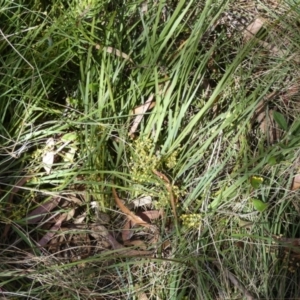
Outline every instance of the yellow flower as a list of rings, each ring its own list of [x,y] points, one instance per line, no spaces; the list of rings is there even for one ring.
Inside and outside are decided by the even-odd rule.
[[[182,222],[183,226],[184,226],[191,229],[194,228],[198,228],[200,226],[201,222],[201,215],[199,214],[184,214],[180,216],[180,218]]]

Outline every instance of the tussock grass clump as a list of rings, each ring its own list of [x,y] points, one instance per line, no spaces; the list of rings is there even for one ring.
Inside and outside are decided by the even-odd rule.
[[[0,194],[0,272],[1,278],[0,293],[3,299],[230,299],[238,298],[255,299],[298,298],[299,221],[298,186],[294,176],[299,173],[299,23],[299,11],[296,2],[279,3],[276,7],[265,0],[244,8],[245,1],[240,1],[239,14],[234,14],[235,1],[81,1],[43,2],[2,1],[1,13],[0,49],[1,53],[0,152],[1,179]],[[147,199],[147,203],[136,209],[136,215],[151,227],[140,227],[129,222],[128,214],[117,206],[112,196],[111,187],[117,187],[121,198],[127,199],[130,211],[137,199]],[[242,11],[247,12],[240,27]]]

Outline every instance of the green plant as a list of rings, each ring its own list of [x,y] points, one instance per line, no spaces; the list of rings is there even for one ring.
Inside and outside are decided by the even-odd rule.
[[[3,296],[20,298],[61,299],[138,299],[144,296],[150,299],[206,299],[247,297],[266,298],[286,298],[298,295],[298,270],[290,272],[290,263],[297,264],[297,246],[299,217],[297,192],[290,190],[294,170],[298,171],[299,128],[297,102],[294,98],[297,93],[299,50],[299,30],[294,20],[300,17],[295,3],[275,9],[266,5],[259,9],[268,19],[259,32],[248,40],[245,31],[228,33],[229,24],[220,22],[237,4],[233,1],[155,1],[148,3],[142,1],[83,1],[42,2],[2,1],[1,13],[0,49],[1,53],[0,152],[1,179],[0,194],[1,243],[0,248],[0,289]],[[156,251],[152,257],[131,257],[121,243],[125,216],[117,211],[110,188],[119,185],[120,198],[132,200],[143,195],[151,198],[150,208],[142,208],[142,213],[164,208],[164,216],[152,222],[158,227],[159,237],[148,238],[155,233],[138,230],[136,236],[143,241],[152,241],[148,247]],[[142,113],[138,126],[131,132],[136,107],[145,105],[150,98],[153,108]],[[169,209],[171,192],[177,200],[176,209],[180,222],[176,225],[174,211]],[[109,217],[107,223],[99,225],[101,213]],[[162,173],[170,182],[156,176],[155,169]],[[273,136],[275,130],[280,137]]]

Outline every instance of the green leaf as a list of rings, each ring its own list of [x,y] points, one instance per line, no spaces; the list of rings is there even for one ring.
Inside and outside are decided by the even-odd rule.
[[[300,120],[295,120],[297,121],[294,121],[291,127],[290,132],[292,135],[299,135],[300,133]]]
[[[277,164],[278,163],[276,157],[273,156],[268,159],[268,164],[271,166],[273,166]]]
[[[250,200],[252,200],[254,207],[257,211],[262,212],[268,207],[268,204],[258,199],[253,198]]]
[[[77,133],[74,132],[70,132],[65,134],[61,137],[61,140],[64,142],[70,142],[68,141],[72,142],[77,140],[78,138],[78,137]]]
[[[99,88],[99,84],[97,83],[90,83],[88,86],[90,91],[93,92],[97,92]]]
[[[262,177],[256,176],[251,176],[250,179],[251,186],[255,189],[261,188],[260,187],[262,184],[264,180]]]
[[[280,128],[286,131],[288,130],[288,125],[286,120],[284,116],[280,113],[276,111],[273,111],[273,117],[276,122],[279,126]]]

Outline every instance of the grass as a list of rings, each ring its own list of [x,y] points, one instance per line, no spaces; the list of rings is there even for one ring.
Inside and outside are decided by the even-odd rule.
[[[291,189],[294,175],[299,172],[299,114],[298,101],[299,27],[297,21],[299,14],[297,3],[282,3],[285,11],[267,8],[264,27],[255,37],[245,42],[242,33],[227,37],[223,24],[209,31],[233,1],[192,1],[154,1],[145,6],[145,1],[64,1],[50,4],[36,1],[28,5],[20,1],[3,1],[1,8],[2,27],[0,32],[1,70],[0,134],[1,144],[0,230],[2,234],[0,246],[0,294],[5,299],[273,299],[299,298],[298,276],[299,218],[298,191]],[[113,200],[111,189],[114,185],[121,198],[131,201],[139,197],[151,196],[153,210],[164,209],[166,214],[155,223],[159,231],[158,242],[146,246],[156,251],[154,256],[139,257],[111,248],[104,236],[111,231],[120,243],[125,218]],[[134,120],[133,110],[150,100],[156,101],[154,107],[146,111],[137,129],[129,136]],[[178,198],[176,209],[177,223],[169,201],[168,183],[154,175],[153,170],[158,170],[169,178],[172,189]],[[143,229],[133,236],[147,244],[150,239]],[[110,218],[100,227],[92,227],[100,221],[99,216]],[[46,215],[36,222],[37,215]],[[55,207],[55,199],[60,199],[59,205]],[[37,244],[46,239],[42,248]],[[54,222],[61,225],[53,229]],[[50,212],[41,208],[42,203]]]

